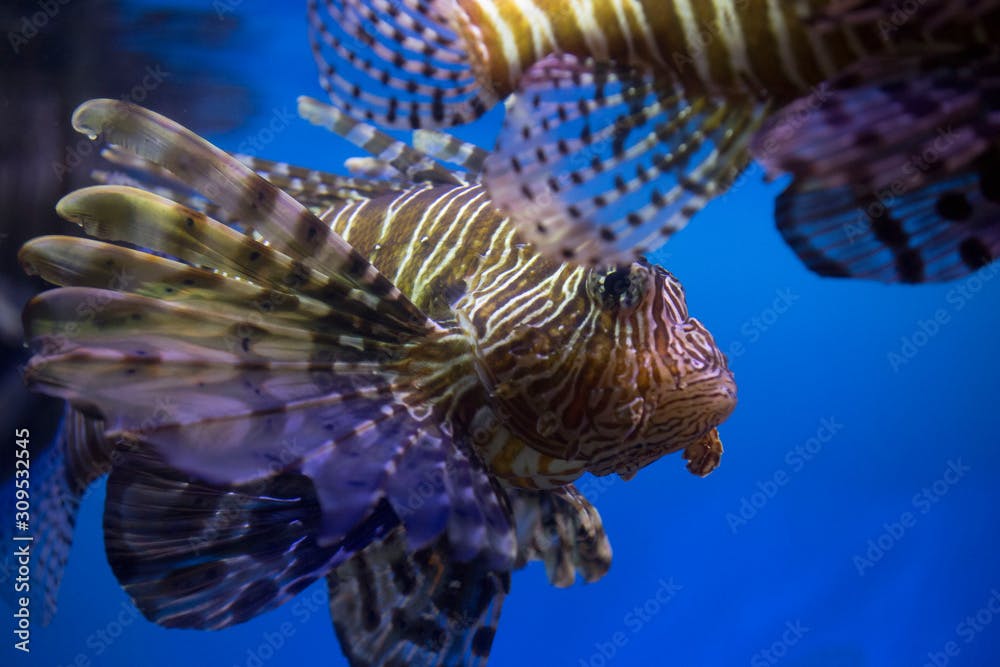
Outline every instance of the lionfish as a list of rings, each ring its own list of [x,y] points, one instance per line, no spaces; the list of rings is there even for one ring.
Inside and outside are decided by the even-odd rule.
[[[322,576],[327,579],[331,615],[343,651],[352,665],[485,665],[512,570],[540,559],[555,586],[599,579],[610,566],[611,550],[598,512],[571,483],[583,473],[628,477],[666,454],[681,450],[691,472],[705,476],[719,464],[722,448],[717,428],[735,406],[735,384],[725,358],[702,323],[689,316],[682,285],[664,268],[639,260],[608,271],[551,261],[523,242],[477,181],[483,153],[470,145],[457,171],[313,99],[301,99],[301,113],[370,151],[356,167],[394,178],[342,177],[247,157],[240,161],[166,118],[135,105],[109,100],[86,101],[73,115],[74,128],[110,145],[106,155],[124,169],[118,179],[70,193],[56,210],[94,238],[46,236],[27,243],[19,256],[25,269],[60,287],[38,295],[24,310],[26,335],[34,355],[25,373],[31,389],[69,400],[70,412],[60,450],[61,465],[48,481],[41,511],[49,513],[46,566],[52,579],[64,561],[79,496],[91,481],[110,471],[103,521],[107,556],[117,578],[145,616],[161,626],[216,629],[242,622],[281,604]]]
[[[983,266],[1000,255],[1000,54],[1000,3],[995,0],[900,3],[890,0],[471,0],[326,0],[324,13],[310,0],[311,34],[322,83],[332,99],[353,116],[396,128],[440,127],[474,121],[500,100],[507,100],[506,118],[494,152],[486,164],[484,182],[497,205],[511,216],[525,238],[553,257],[601,266],[626,261],[663,243],[714,197],[728,190],[755,156],[772,177],[785,171],[795,177],[777,201],[775,217],[780,233],[809,268],[822,275],[911,283],[953,279]],[[453,147],[425,138],[427,149],[446,156]]]

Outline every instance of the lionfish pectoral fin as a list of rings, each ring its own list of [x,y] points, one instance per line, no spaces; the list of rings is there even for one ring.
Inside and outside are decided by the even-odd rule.
[[[717,427],[713,429],[701,439],[687,446],[684,451],[683,458],[688,462],[686,467],[691,473],[701,477],[705,477],[717,468],[720,464],[723,451],[723,447]]]
[[[118,580],[146,618],[165,627],[217,629],[241,623],[282,604],[366,545],[385,536],[399,521],[385,503],[337,543],[325,547],[317,543],[321,514],[313,484],[301,475],[280,475],[253,483],[228,486],[207,484],[170,467],[156,453],[134,442],[121,449],[108,483],[104,517],[105,546],[108,560]]]
[[[49,624],[57,609],[57,596],[71,547],[77,515],[82,499],[92,483],[109,471],[111,462],[111,443],[104,437],[102,421],[87,416],[67,404],[60,430],[54,442],[31,462],[31,505],[27,522],[34,539],[31,549],[33,556],[30,590],[32,608],[40,610],[41,624]],[[11,549],[3,564],[3,572],[16,572],[17,566]],[[4,537],[14,526],[15,512],[13,506],[8,514],[10,527],[4,525]],[[4,498],[14,502],[15,490],[4,490]],[[12,487],[21,476],[11,481]],[[5,542],[16,544],[8,538]]]
[[[324,546],[336,543],[386,501],[399,516],[415,550],[447,531],[461,560],[485,553],[499,563],[512,562],[516,548],[505,508],[482,467],[437,426],[431,410],[410,400],[415,382],[398,363],[441,330],[363,257],[304,206],[233,158],[175,123],[139,106],[99,99],[82,105],[74,116],[75,126],[161,167],[211,201],[253,236],[154,194],[128,187],[100,186],[71,193],[59,204],[58,212],[104,240],[127,242],[150,253],[91,240],[51,237],[32,242],[21,259],[32,270],[65,287],[41,294],[25,310],[25,334],[35,354],[25,376],[33,389],[92,405],[118,437],[153,446],[168,464],[209,484],[230,485],[257,482],[284,474],[302,474],[315,481],[322,518],[318,541]]]
[[[484,182],[497,205],[510,216],[524,237],[558,260],[600,265],[628,262],[662,244],[712,198],[726,189],[748,162],[748,142],[764,116],[759,104],[730,105],[701,98],[688,100],[673,83],[654,78],[648,72],[615,63],[581,60],[566,53],[545,57],[527,71],[510,103],[495,153],[486,160]]]
[[[776,216],[780,232],[803,261],[819,275],[868,278],[885,282],[930,282],[954,279],[986,265],[1000,254],[1000,143],[1000,101],[995,82],[1000,74],[1000,58],[993,56],[970,63],[954,64],[945,59],[914,59],[901,64],[871,63],[781,110],[754,141],[754,153],[770,170],[791,172],[795,180],[777,201]]]
[[[355,118],[365,118],[383,126],[405,129],[449,126],[471,122],[489,110],[496,102],[492,93],[482,88],[475,76],[470,57],[462,40],[449,26],[449,19],[437,12],[436,3],[423,0],[334,0],[325,2],[321,12],[318,0],[310,0],[308,7],[312,48],[320,73],[320,82],[334,104]]]
[[[510,576],[508,571],[494,569],[480,558],[463,563],[454,560],[446,539],[416,553],[408,552],[403,531],[394,531],[384,541],[374,543],[331,573],[328,578],[331,617],[343,652],[352,667],[376,665],[384,667],[461,667],[484,666],[487,661],[504,599],[509,590]]]
[[[556,587],[566,587],[575,583],[578,572],[587,583],[597,581],[607,573],[611,563],[612,551],[598,511],[572,484],[552,490],[536,491],[524,489],[509,489],[507,493],[511,500],[518,538],[517,566],[521,567],[532,561],[539,560],[544,563],[548,579]]]

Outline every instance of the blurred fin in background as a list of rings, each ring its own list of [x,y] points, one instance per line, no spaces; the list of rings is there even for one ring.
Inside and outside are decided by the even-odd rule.
[[[65,193],[91,183],[90,172],[99,163],[94,144],[75,132],[68,122],[74,108],[83,100],[95,97],[112,97],[150,106],[206,134],[239,128],[253,112],[254,97],[234,56],[251,48],[240,19],[229,12],[169,8],[167,3],[96,0],[80,3],[7,0],[0,5],[0,127],[0,367],[0,432],[11,438],[16,429],[28,429],[32,453],[32,486],[37,489],[33,510],[59,514],[52,520],[64,530],[47,541],[56,554],[50,560],[60,566],[68,552],[75,516],[85,484],[59,477],[60,463],[67,455],[66,436],[83,432],[72,418],[57,436],[64,409],[62,402],[26,391],[20,373],[28,354],[22,343],[20,312],[25,302],[43,286],[40,280],[26,276],[15,259],[21,244],[33,237],[52,232],[67,233],[53,207]],[[7,517],[14,517],[13,454],[0,460],[0,508]],[[9,560],[0,564],[0,582],[7,582],[15,573]],[[49,598],[58,584],[57,576],[50,590],[41,594]],[[3,584],[6,601],[14,587]],[[65,487],[69,494],[50,493]],[[14,527],[4,525],[2,537]]]

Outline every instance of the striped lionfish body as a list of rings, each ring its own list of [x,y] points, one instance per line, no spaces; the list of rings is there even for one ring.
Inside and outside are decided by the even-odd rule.
[[[1000,162],[997,83],[1000,72],[1000,3],[933,0],[906,6],[886,0],[594,0],[450,0],[424,1],[327,0],[324,13],[310,0],[312,35],[322,82],[332,99],[354,116],[392,127],[433,127],[472,121],[500,100],[507,100],[507,117],[483,179],[495,203],[511,216],[524,238],[558,259],[594,265],[618,264],[662,244],[712,198],[724,192],[755,157],[773,174],[788,172],[795,178],[776,203],[778,229],[809,268],[823,275],[905,282],[949,280],[979,268],[1000,255],[1000,197],[994,175]]]
[[[689,316],[682,287],[666,270],[642,261],[605,271],[552,261],[524,244],[475,179],[446,169],[423,154],[312,100],[302,100],[302,114],[364,147],[376,157],[356,163],[362,171],[391,174],[393,179],[344,178],[245,157],[246,165],[167,119],[140,107],[102,99],[83,104],[74,115],[74,127],[111,145],[106,155],[123,169],[110,183],[76,191],[59,202],[59,214],[94,238],[41,237],[20,252],[26,270],[62,287],[39,295],[25,310],[25,332],[34,355],[25,376],[33,389],[69,400],[70,424],[55,455],[62,465],[46,484],[67,499],[49,509],[61,518],[51,562],[57,584],[79,496],[91,481],[110,470],[104,528],[108,556],[116,575],[148,619],[172,627],[219,628],[241,622],[284,602],[317,578],[327,576],[334,624],[351,665],[460,665],[485,663],[511,570],[531,560],[544,560],[551,582],[562,586],[603,576],[611,552],[597,512],[570,484],[584,472],[629,476],[666,453],[683,450],[690,471],[704,476],[718,464],[722,449],[716,428],[735,405],[735,386],[724,357],[702,324]],[[437,137],[471,168],[484,157],[472,147]]]

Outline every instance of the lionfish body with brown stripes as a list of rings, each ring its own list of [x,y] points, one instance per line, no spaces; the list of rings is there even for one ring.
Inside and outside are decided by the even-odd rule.
[[[780,232],[808,267],[822,275],[909,283],[950,280],[982,267],[1000,255],[1000,94],[1000,4],[996,1],[899,3],[886,0],[402,0],[390,4],[375,0],[310,1],[313,42],[323,84],[333,100],[353,116],[395,128],[439,127],[472,121],[503,99],[507,115],[483,180],[496,204],[510,215],[524,237],[557,259],[602,266],[625,262],[662,244],[710,200],[727,191],[755,157],[770,175],[790,174],[794,181],[778,200],[775,215]]]
[[[41,237],[25,245],[19,258],[27,271],[61,287],[39,295],[24,311],[26,337],[34,352],[25,377],[33,389],[68,400],[67,425],[41,489],[35,525],[45,525],[43,604],[52,611],[80,497],[91,481],[109,472],[104,519],[106,554],[116,576],[147,619],[169,627],[216,629],[240,623],[283,603],[317,579],[326,577],[334,626],[351,666],[485,665],[512,570],[540,559],[554,585],[600,579],[610,566],[611,550],[597,511],[571,484],[584,472],[630,476],[665,454],[682,450],[691,472],[704,476],[718,465],[722,450],[717,428],[736,404],[733,377],[708,331],[688,313],[682,285],[664,269],[642,260],[604,271],[552,261],[521,240],[476,179],[483,152],[445,137],[466,172],[452,171],[410,147],[313,100],[302,99],[301,114],[354,142],[375,157],[352,161],[359,171],[390,178],[342,177],[247,157],[239,161],[166,118],[136,106],[104,99],[84,103],[73,116],[75,128],[110,145],[105,154],[118,170],[99,176],[106,183],[74,192],[58,203],[57,212],[95,238]]]

